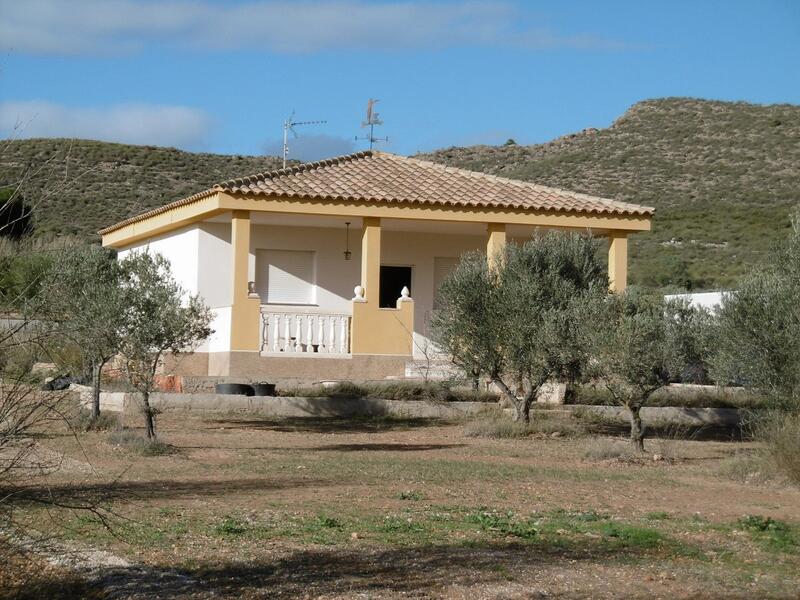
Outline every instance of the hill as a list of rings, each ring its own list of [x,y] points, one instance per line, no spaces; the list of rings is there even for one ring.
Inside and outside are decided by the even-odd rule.
[[[660,288],[716,289],[734,286],[747,266],[767,259],[770,245],[786,233],[790,208],[800,202],[800,107],[791,105],[758,105],[676,98],[644,101],[633,106],[607,129],[591,129],[538,145],[479,146],[443,149],[419,156],[428,160],[657,207],[652,233],[632,236],[630,281]],[[25,176],[21,190],[27,202],[35,207],[34,235],[41,238],[70,235],[97,241],[96,231],[106,225],[195,192],[223,179],[279,168],[277,157],[234,156],[184,152],[175,149],[77,140],[33,139],[0,143],[0,187],[14,184]]]
[[[444,149],[419,156],[436,162],[657,207],[652,232],[631,237],[631,281],[656,287],[702,289],[733,287],[748,265],[766,260],[772,243],[784,236],[789,226],[788,215],[792,207],[800,203],[800,105],[759,105],[679,98],[667,98],[637,103],[607,129],[590,129],[540,145],[479,146]]]
[[[34,207],[34,235],[38,237],[73,236],[98,242],[97,230],[128,217],[194,193],[233,176],[273,170],[281,167],[281,159],[277,157],[226,155],[186,152],[172,148],[128,145],[84,140],[46,139],[31,139],[0,142],[0,188],[22,182],[21,193],[26,203]]]

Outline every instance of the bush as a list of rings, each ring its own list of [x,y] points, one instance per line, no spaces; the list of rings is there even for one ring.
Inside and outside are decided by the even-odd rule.
[[[731,390],[723,388],[708,389],[685,387],[666,387],[653,393],[648,404],[651,407],[717,408],[759,409],[767,406],[767,399],[762,395],[756,392],[748,390]],[[613,399],[608,391],[602,388],[590,385],[577,387],[573,396],[569,403],[576,405],[614,405]]]
[[[533,412],[529,423],[511,420],[508,416],[496,416],[488,418],[481,418],[468,422],[465,427],[464,435],[468,437],[495,438],[507,439],[512,438],[520,438],[535,435],[557,437],[576,437],[584,434],[585,430],[583,426],[569,415],[564,416]]]
[[[604,437],[599,437],[592,440],[587,446],[584,452],[584,458],[592,460],[605,460],[616,459],[630,456],[629,445],[620,441]]]
[[[157,456],[169,454],[171,450],[170,446],[163,442],[157,439],[153,439],[149,440],[131,429],[121,429],[112,433],[109,437],[109,443],[115,446],[120,447],[130,452],[145,456]]]
[[[782,414],[774,415],[757,427],[758,437],[763,440],[766,446],[766,455],[775,468],[795,484],[800,484],[800,413]]]
[[[100,416],[96,419],[92,419],[90,411],[84,409],[80,409],[76,416],[71,421],[71,425],[75,430],[87,432],[90,431],[107,431],[120,429],[120,421],[118,415],[106,412],[101,412]]]
[[[337,383],[330,387],[317,386],[311,387],[300,387],[278,390],[277,395],[287,397],[323,397],[346,398],[368,398],[407,401],[453,402],[463,401],[482,402],[498,402],[498,395],[491,392],[483,392],[453,387],[449,382],[432,382],[396,381],[360,384],[347,381]]]
[[[521,438],[526,437],[531,433],[527,424],[523,422],[513,421],[507,417],[497,417],[489,419],[482,419],[471,421],[465,426],[464,435],[468,437],[491,438]]]

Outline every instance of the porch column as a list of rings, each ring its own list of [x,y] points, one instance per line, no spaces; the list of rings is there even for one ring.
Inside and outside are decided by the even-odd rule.
[[[495,269],[498,265],[498,260],[501,259],[506,245],[506,225],[502,223],[487,223],[487,258],[490,269]]]
[[[374,217],[365,217],[363,221],[361,262],[361,280],[360,284],[364,290],[364,297],[366,301],[376,304],[379,302],[380,284],[381,242],[381,225],[380,218]]]
[[[627,232],[613,231],[609,235],[608,266],[608,276],[610,284],[610,291],[619,293],[625,291],[627,284],[627,259],[628,247]]]
[[[233,210],[231,219],[232,281],[232,294],[230,347],[231,351],[260,351],[260,300],[256,294],[249,294],[248,286],[249,276],[250,234],[250,211],[242,210]]]
[[[395,308],[380,308],[381,222],[378,217],[365,217],[363,221],[362,238],[362,256],[360,289],[353,290],[357,296],[353,297],[350,345],[352,355],[412,356],[414,322],[414,301],[407,297],[400,297],[403,293],[397,289],[398,297]]]

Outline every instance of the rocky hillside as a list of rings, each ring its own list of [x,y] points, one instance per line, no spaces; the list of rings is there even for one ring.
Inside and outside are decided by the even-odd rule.
[[[185,152],[171,148],[117,144],[84,140],[44,139],[31,139],[0,143],[0,187],[21,183],[21,193],[26,203],[34,207],[34,235],[40,237],[72,235],[98,242],[97,231],[103,227],[144,211],[194,193],[215,183],[233,177],[281,168],[281,161],[277,157],[222,155]]]
[[[748,265],[767,259],[770,245],[787,231],[790,208],[800,202],[800,106],[782,105],[769,106],[674,98],[637,103],[607,129],[591,129],[539,145],[480,146],[444,149],[421,156],[429,160],[657,207],[653,232],[632,237],[631,280],[658,288],[714,289],[732,287]],[[167,148],[52,139],[34,139],[0,143],[0,188],[22,182],[21,190],[27,203],[35,207],[34,237],[47,238],[70,235],[97,241],[96,230],[127,217],[190,194],[226,178],[279,168],[279,159],[271,157],[235,156],[190,153]]]
[[[677,98],[668,98],[637,103],[607,129],[591,129],[539,145],[479,146],[443,149],[421,157],[457,166],[657,207],[652,233],[632,237],[631,279],[656,287],[684,287],[704,289],[732,287],[747,265],[766,259],[771,244],[786,232],[790,208],[800,203],[800,106],[785,105],[768,106]]]

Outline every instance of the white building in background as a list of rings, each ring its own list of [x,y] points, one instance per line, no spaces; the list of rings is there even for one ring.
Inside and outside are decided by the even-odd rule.
[[[701,307],[715,313],[721,305],[725,296],[735,292],[729,291],[718,291],[714,292],[692,293],[666,295],[665,300],[676,300],[683,299],[688,300],[693,307]]]

